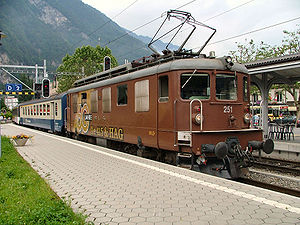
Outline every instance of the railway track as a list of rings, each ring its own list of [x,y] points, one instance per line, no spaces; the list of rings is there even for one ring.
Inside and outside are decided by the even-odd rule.
[[[256,157],[253,166],[249,170],[249,174],[247,174],[243,177],[238,179],[239,182],[259,187],[271,190],[282,193],[288,194],[293,196],[300,197],[300,164],[295,162],[285,161],[276,159],[260,158]]]
[[[274,159],[270,159],[264,158],[260,159],[256,158],[256,160],[254,163],[253,167],[255,168],[264,169],[274,172],[278,172],[289,175],[296,176],[300,176],[300,163],[294,162],[285,161]]]
[[[242,183],[247,184],[254,186],[259,187],[266,189],[271,190],[282,193],[287,194],[298,197],[300,197],[300,190],[297,190],[282,186],[261,181],[255,180],[248,178],[239,178],[238,181]]]

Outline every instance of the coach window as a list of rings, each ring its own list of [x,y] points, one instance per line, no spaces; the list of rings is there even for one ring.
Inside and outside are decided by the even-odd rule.
[[[48,102],[47,107],[47,115],[50,115],[50,104]]]
[[[181,86],[181,98],[184,99],[188,99],[192,100],[193,99],[209,99],[210,95],[210,78],[208,74],[192,73],[181,74],[180,84]]]
[[[107,88],[102,89],[102,107],[103,113],[107,113],[111,112],[111,88],[109,87]]]
[[[163,76],[159,77],[159,102],[166,102],[169,100],[169,96],[168,85],[169,87],[168,80],[168,76]]]
[[[235,75],[225,74],[217,74],[216,77],[216,98],[220,100],[236,100],[237,98],[237,92],[236,77]]]
[[[118,96],[117,103],[118,106],[125,105],[127,105],[127,84],[123,85],[121,85],[117,87],[117,93],[118,91],[117,96]]]
[[[95,90],[91,92],[91,98],[90,96],[91,102],[91,112],[93,113],[97,113],[98,111],[98,92],[99,91]]]
[[[44,105],[40,104],[40,116],[44,115],[43,114],[43,106]]]
[[[77,113],[77,104],[78,94],[73,94],[72,97],[72,101],[73,113]]]
[[[248,93],[249,93],[248,88],[248,79],[245,75],[243,78],[243,99],[244,101],[248,101],[249,96]]]
[[[46,116],[46,104],[43,104],[43,115]]]
[[[144,80],[135,83],[135,112],[144,112],[149,111],[149,80]]]

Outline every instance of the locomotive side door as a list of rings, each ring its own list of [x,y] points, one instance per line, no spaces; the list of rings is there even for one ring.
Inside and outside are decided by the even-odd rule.
[[[157,130],[158,145],[160,149],[166,149],[170,150],[174,148],[174,137],[173,130],[174,120],[173,115],[174,117],[173,110],[173,103],[171,99],[172,88],[172,85],[170,85],[171,81],[171,75],[167,73],[163,73],[158,75],[158,108],[157,117],[158,123],[157,121],[158,126]]]

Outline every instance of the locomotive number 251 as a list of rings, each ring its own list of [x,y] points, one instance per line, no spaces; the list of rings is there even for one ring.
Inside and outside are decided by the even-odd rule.
[[[232,106],[224,106],[224,113],[232,113]]]

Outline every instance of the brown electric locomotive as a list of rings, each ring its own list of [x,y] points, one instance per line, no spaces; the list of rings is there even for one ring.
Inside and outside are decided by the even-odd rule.
[[[250,129],[249,98],[249,90],[250,78],[245,67],[241,64],[233,63],[230,57],[214,58],[213,56],[207,57],[199,52],[195,53],[182,50],[183,45],[176,51],[166,50],[162,56],[156,53],[150,57],[114,68],[77,81],[74,88],[68,91],[66,112],[67,116],[66,127],[68,134],[79,139],[85,139],[95,143],[118,149],[145,157],[154,158],[168,163],[180,165],[188,165],[193,169],[223,177],[236,178],[240,176],[242,169],[251,166],[253,150],[262,150],[270,154],[275,146],[271,140],[262,141],[262,130]],[[190,24],[195,21],[190,15],[181,11],[169,11],[167,17],[174,17]]]

